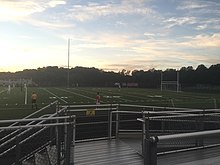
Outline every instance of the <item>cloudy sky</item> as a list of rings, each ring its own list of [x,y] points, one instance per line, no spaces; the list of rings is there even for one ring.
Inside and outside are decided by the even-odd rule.
[[[208,67],[213,64],[220,63],[220,0],[0,0],[0,72],[5,71],[19,71],[25,69],[35,69],[39,67],[52,66],[67,67],[68,57],[68,38],[71,38],[70,51],[70,66],[73,67],[77,66],[94,67],[105,70],[119,71],[123,69],[130,70],[147,70],[153,68],[159,69],[174,68],[179,69],[184,66],[193,66],[195,69],[199,64],[203,64]]]

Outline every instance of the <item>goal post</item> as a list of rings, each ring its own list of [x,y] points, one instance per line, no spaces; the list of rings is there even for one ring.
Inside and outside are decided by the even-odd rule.
[[[179,71],[176,72],[176,80],[164,80],[163,73],[161,70],[161,84],[160,88],[161,86],[161,91],[166,90],[173,90],[177,92],[181,91],[180,90],[179,75]]]
[[[28,100],[27,93],[27,85],[25,83],[24,86],[25,91],[24,98],[24,102],[25,106],[27,103],[27,98]]]

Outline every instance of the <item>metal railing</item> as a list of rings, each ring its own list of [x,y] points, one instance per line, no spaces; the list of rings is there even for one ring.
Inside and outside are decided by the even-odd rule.
[[[45,115],[41,117],[37,118],[38,120],[27,119],[30,117],[44,110],[50,106],[57,102],[55,102],[45,107],[30,115],[22,119],[12,120],[4,120],[0,121],[0,125],[2,123],[14,123],[6,127],[5,128],[7,129],[0,129],[1,132],[7,130],[15,130],[12,132],[10,132],[4,136],[1,140],[0,149],[1,151],[1,148],[7,145],[11,145],[9,143],[13,142],[16,138],[19,134],[19,136],[27,134],[31,131],[33,127],[30,127],[24,130],[25,131],[20,131],[20,129],[9,129],[11,128],[15,128],[20,126],[21,122],[26,122],[26,126],[40,125],[46,121],[47,120],[63,112],[66,108],[61,109],[56,113],[49,115]],[[39,121],[37,124],[36,121]],[[30,138],[31,136],[27,137]],[[1,127],[3,128],[5,127]]]
[[[151,137],[149,139],[145,139],[145,148],[144,161],[144,165],[157,165],[157,158],[158,154],[157,151],[158,143],[161,142],[165,142],[175,140],[183,140],[188,139],[203,138],[207,137],[216,136],[216,134],[219,138],[220,134],[220,129],[216,130],[213,130],[196,132],[186,133],[170,135],[166,135]],[[200,147],[192,148],[194,149],[203,149],[206,147],[204,146]],[[186,151],[190,150],[186,148],[179,151]],[[217,145],[215,144],[211,146],[208,147],[216,147]],[[220,145],[218,142],[218,146],[219,146]],[[191,147],[190,151],[192,149]],[[172,151],[175,152],[177,151]],[[169,153],[171,153],[170,151]]]
[[[77,120],[76,127],[77,127],[76,134],[76,141],[79,142],[91,140],[103,139],[107,139],[109,138],[110,122],[110,115],[112,111],[118,111],[118,104],[102,104],[98,105],[68,105],[67,108],[66,114],[71,115],[75,115],[77,116]]]
[[[55,128],[56,132],[56,142],[57,150],[61,147],[62,143],[61,136],[60,126],[68,128],[67,129],[66,136],[63,143],[65,144],[64,160],[65,164],[68,165],[74,161],[70,159],[70,152],[71,146],[74,147],[75,138],[75,116],[62,116],[60,117],[53,117],[45,119],[42,120],[50,122],[48,123],[36,124],[32,125],[23,125],[7,127],[0,127],[0,129],[9,130],[15,130],[19,129],[20,131],[24,129],[35,128],[44,128],[39,131],[38,131],[27,138],[23,138],[21,134],[16,135],[15,141],[16,140],[15,144],[7,150],[0,154],[0,158],[3,159],[1,162],[4,162],[4,157],[5,155],[7,159],[7,157],[9,153],[14,153],[15,157],[15,165],[20,164],[21,161],[23,161],[22,152],[21,148],[24,147],[21,145],[27,146],[26,143],[28,140],[32,139],[38,135],[44,131],[42,130],[47,130],[53,127]],[[40,121],[43,119],[35,118],[30,118],[32,119],[12,120],[1,121],[1,123],[18,122],[27,122],[32,120],[33,121]],[[60,164],[61,160],[60,156],[60,152],[57,152],[57,164]],[[41,145],[36,147],[40,149],[43,144],[42,142]],[[44,143],[48,143],[48,141],[44,142]],[[39,140],[43,140],[41,139],[36,139]],[[41,136],[38,137],[42,138]]]
[[[163,107],[121,104],[102,104],[100,105],[56,105],[54,114],[38,118],[15,120],[11,120],[1,121],[0,123],[11,122],[17,123],[6,127],[1,127],[0,130],[15,130],[12,137],[7,140],[2,142],[0,146],[0,151],[2,147],[5,151],[0,153],[0,157],[13,153],[17,164],[29,158],[35,153],[39,152],[49,145],[56,145],[57,155],[57,165],[60,165],[62,161],[67,165],[74,163],[73,159],[75,142],[88,140],[92,140],[104,138],[110,139],[115,138],[120,138],[124,133],[140,134],[141,150],[141,154],[146,158],[145,162],[156,161],[155,151],[157,155],[186,150],[190,148],[196,149],[206,146],[211,146],[210,140],[201,139],[201,137],[207,137],[200,134],[198,136],[192,135],[195,132],[208,131],[220,128],[220,124],[219,120],[220,114],[220,109],[207,109],[209,110],[183,108]],[[31,139],[34,140],[45,134],[49,138],[42,144],[34,148],[30,154],[23,155],[20,148],[26,145]],[[172,142],[174,138],[177,140],[177,144],[168,144],[169,138]],[[186,141],[184,137],[190,135],[190,140]],[[53,128],[53,133],[49,135],[49,133]],[[7,147],[10,143],[10,147],[6,149],[3,147]],[[214,142],[220,143],[214,138]],[[177,138],[178,133],[181,138]]]
[[[168,114],[162,113],[148,113],[148,116],[144,118],[138,120],[145,124],[145,127],[143,127],[143,133],[146,128],[146,137],[144,141],[143,153],[145,165],[157,165],[157,156],[165,154],[186,151],[193,150],[215,146],[220,145],[219,134],[220,136],[220,109],[207,109],[209,110],[204,110],[180,111],[176,113],[172,111],[167,113]],[[150,122],[161,122],[161,131],[159,135],[152,134],[151,131]],[[185,133],[178,133],[177,128],[184,132]],[[164,130],[169,130],[169,134],[167,131]]]
[[[125,105],[126,107],[130,107],[128,111],[120,109],[125,109],[124,105],[119,105],[119,110],[111,112],[110,122],[111,128],[112,126],[114,121],[112,117],[116,113],[115,124],[115,137],[118,138],[124,132],[131,132],[136,134],[136,135],[141,133],[141,145],[142,143],[141,153],[145,158],[145,164],[150,165],[155,165],[156,160],[157,156],[170,153],[191,150],[193,150],[220,145],[220,138],[212,135],[220,135],[218,129],[220,129],[220,109],[190,109],[166,107],[141,106],[131,105]],[[140,117],[136,118],[136,120],[142,123],[142,130],[133,130],[129,129],[130,125],[128,123],[123,129],[120,125],[124,122],[120,119],[123,114],[132,114],[135,116],[139,115]],[[111,137],[113,128],[109,130],[110,139]],[[134,118],[126,121],[134,122]],[[131,111],[133,107],[135,111]],[[180,136],[182,138],[177,138]],[[213,129],[217,129],[213,131]]]
[[[22,119],[27,119],[35,116],[38,115],[44,111],[51,107],[55,107],[53,109],[55,110],[56,105],[57,107],[58,101],[55,101],[50,104],[42,108],[27,116]],[[10,139],[19,131],[17,130],[14,131],[8,134],[3,136],[3,137],[0,138],[0,142],[1,144],[5,141],[8,139]],[[15,122],[11,124],[10,123],[9,127],[14,126],[18,124],[19,124],[19,122]],[[32,124],[34,122],[32,121],[28,124]],[[40,117],[42,117],[42,118],[46,115],[44,115]],[[0,134],[2,131],[4,130],[0,130]],[[54,113],[57,111],[52,112]],[[1,145],[0,146],[1,148]]]
[[[19,164],[23,161],[26,160],[34,154],[41,151],[43,147],[44,148],[49,145],[55,145],[57,152],[57,165],[61,164],[62,161],[66,165],[73,164],[73,155],[69,154],[73,152],[75,143],[75,130],[76,118],[74,115],[68,116],[59,116],[61,112],[67,108],[62,108],[56,113],[46,118],[30,118],[26,119],[6,120],[1,120],[0,124],[12,123],[16,123],[16,125],[5,126],[1,126],[0,130],[8,131],[15,130],[13,133],[14,137],[7,141],[3,144],[1,144],[0,161],[1,163],[10,164]],[[65,130],[65,132],[62,131]]]

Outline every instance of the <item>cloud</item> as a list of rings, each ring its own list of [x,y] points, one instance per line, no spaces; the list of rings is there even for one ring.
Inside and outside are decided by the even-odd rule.
[[[37,12],[41,12],[45,10],[45,6],[40,3],[37,3],[33,1],[19,1],[13,0],[11,1],[7,0],[3,0],[5,1],[1,1],[0,10],[0,17],[2,20],[5,16],[6,18],[4,19],[14,19],[27,16]]]
[[[208,48],[214,47],[219,48],[220,46],[220,34],[218,33],[216,33],[211,35],[203,34],[197,35],[194,37],[190,37],[190,40],[186,42],[178,43],[182,46],[184,46],[196,48],[206,48],[210,47]]]
[[[194,24],[198,22],[196,17],[172,17],[163,21],[166,25],[167,23],[167,28],[171,28],[178,25],[179,26],[186,24]]]
[[[182,10],[188,9],[186,10],[193,9],[199,9],[208,7],[208,5],[203,3],[199,3],[198,1],[194,1],[190,0],[191,1],[184,1],[180,4],[181,5],[177,7],[177,9]]]
[[[58,19],[52,20],[43,20],[31,18],[27,19],[29,20],[23,20],[23,22],[26,22],[34,26],[39,27],[43,27],[49,29],[54,29],[67,28],[71,28],[69,27],[73,28],[74,26],[73,24],[65,22],[60,22],[62,21]]]
[[[151,9],[140,5],[140,3],[130,3],[133,1],[122,1],[122,3],[120,4],[115,4],[111,3],[107,4],[89,3],[86,5],[73,5],[71,9],[69,9],[70,14],[69,15],[70,18],[73,18],[82,22],[88,20],[97,19],[97,17],[112,15],[127,14],[134,14],[145,15],[150,14],[155,12]]]
[[[204,25],[198,25],[196,28],[196,30],[203,30],[207,28],[209,26],[206,24],[202,24]]]
[[[0,11],[0,22],[1,20],[6,21],[18,21],[19,19],[23,19],[35,13],[40,13],[48,9],[48,8],[55,7],[58,5],[64,4],[67,2],[60,0],[18,0],[3,0],[2,2],[1,0]]]
[[[201,1],[195,0],[184,0],[186,1],[182,1],[178,7],[177,5],[177,10],[185,10],[189,13],[190,11],[190,13],[194,13],[195,15],[195,13],[204,15],[205,14],[219,14],[220,12],[219,10],[220,4],[219,2],[209,1],[204,1],[206,0]]]
[[[66,4],[66,1],[60,0],[52,0],[48,2],[48,5],[52,7],[56,7],[58,5],[62,5]]]

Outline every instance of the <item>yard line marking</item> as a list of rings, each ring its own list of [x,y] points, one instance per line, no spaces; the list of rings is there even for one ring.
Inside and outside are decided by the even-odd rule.
[[[0,91],[0,94],[7,91],[7,89]]]
[[[64,89],[58,88],[56,88],[56,89],[67,92],[77,95],[83,97],[87,98],[91,100],[97,100],[95,98],[89,97],[75,92],[69,91]]]
[[[115,93],[119,95],[121,95],[121,94],[117,92],[113,92],[105,91],[101,93],[106,93],[115,94]],[[124,101],[131,102],[132,100],[125,99],[120,97],[121,98],[117,98]],[[95,92],[90,92],[85,90],[79,89],[73,89],[76,90],[83,91],[89,93],[93,93]],[[104,97],[104,96],[103,95],[103,97]]]
[[[66,103],[68,103],[68,102],[55,94],[51,92],[45,88],[42,88],[42,89],[51,94],[62,101]]]
[[[116,95],[116,94],[121,96],[125,96],[126,97],[128,95],[125,95],[120,92],[115,92],[109,91],[105,91],[105,93],[108,93]],[[128,102],[132,102],[132,100],[126,99],[120,97],[120,98],[117,99]]]

